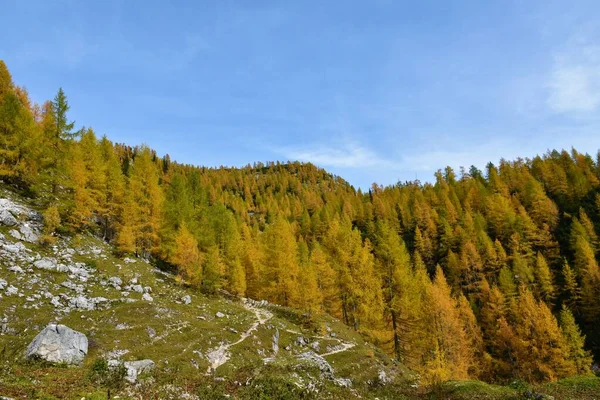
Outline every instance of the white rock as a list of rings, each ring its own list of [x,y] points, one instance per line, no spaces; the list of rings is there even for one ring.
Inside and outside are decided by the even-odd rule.
[[[13,237],[18,240],[22,240],[22,237],[20,232],[15,229],[13,229],[9,231],[9,234]]]
[[[138,284],[139,285],[133,285],[131,288],[131,290],[136,291],[134,292],[140,293],[144,292],[143,288],[142,286]]]
[[[386,370],[380,370],[378,374],[378,379],[381,384],[388,384],[391,380],[387,375],[385,371]]]
[[[47,258],[42,258],[42,259],[35,261],[33,264],[36,268],[53,271],[57,271],[57,264],[55,259]]]
[[[24,243],[17,242],[19,243],[9,244],[4,244],[2,245],[5,250],[9,252],[14,254],[18,254],[22,252],[26,252],[29,250],[22,244]]]
[[[58,296],[54,296],[51,300],[50,303],[56,308],[61,308],[62,306],[61,301],[60,303],[60,298]]]
[[[2,209],[1,211],[0,209],[0,223],[7,226],[14,226],[18,224],[18,222],[14,216],[7,210],[6,209]]]
[[[225,316],[226,315],[220,312],[218,312],[215,314],[217,318],[224,318]]]
[[[181,300],[185,305],[186,303],[186,305],[191,303],[191,296],[189,295],[187,295],[183,297],[182,296]]]
[[[29,345],[25,352],[25,357],[30,358],[41,358],[47,361],[52,362],[72,364],[81,364],[88,351],[88,341],[85,335],[70,328],[64,325],[50,324],[40,332]]]
[[[8,268],[9,271],[19,274],[23,274],[24,272],[24,271],[21,267],[17,266],[13,266]]]
[[[333,380],[336,385],[337,385],[344,388],[349,388],[352,386],[352,382],[350,379],[344,378],[336,378]]]
[[[32,243],[36,242],[38,239],[38,234],[27,224],[23,224],[19,229],[20,231],[22,240]]]
[[[83,310],[94,310],[95,306],[94,303],[89,301],[86,297],[82,296],[77,296],[79,297],[73,298],[70,300],[69,305],[71,308],[75,308]]]
[[[6,280],[2,279],[0,279],[0,290],[4,290],[8,285]]]
[[[142,300],[152,302],[153,300],[153,299],[151,295],[147,293],[144,293],[142,296]]]
[[[118,277],[110,277],[108,280],[108,281],[112,286],[116,288],[116,287],[120,287],[122,284],[122,280]]]
[[[11,285],[6,289],[5,293],[7,296],[16,295],[18,293],[18,289],[15,287]]]

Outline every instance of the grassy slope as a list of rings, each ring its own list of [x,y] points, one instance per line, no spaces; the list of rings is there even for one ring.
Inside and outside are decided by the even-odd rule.
[[[26,283],[35,274],[56,295],[61,293],[75,294],[70,289],[51,286],[68,280],[67,274],[34,269],[22,275],[7,271],[7,264],[0,260],[0,277],[23,290],[24,296],[5,296],[0,299],[0,317],[6,315],[13,334],[0,335],[0,394],[17,398],[73,398],[92,397],[102,391],[86,379],[94,361],[110,351],[127,350],[123,360],[152,359],[158,364],[156,370],[145,384],[158,392],[171,383],[193,394],[210,384],[215,390],[235,394],[240,392],[239,383],[258,381],[264,377],[277,380],[274,385],[291,384],[299,391],[295,384],[315,380],[320,392],[327,391],[340,398],[354,397],[353,391],[335,386],[330,380],[320,378],[319,369],[298,361],[296,355],[310,349],[294,344],[298,336],[310,337],[323,335],[326,325],[341,341],[357,343],[353,349],[326,357],[336,370],[336,377],[350,378],[360,393],[368,380],[374,381],[383,365],[392,366],[390,360],[337,320],[324,315],[310,325],[303,325],[301,316],[292,311],[273,306],[266,307],[275,315],[265,324],[261,326],[248,338],[231,349],[231,360],[207,376],[208,360],[193,351],[205,354],[221,342],[235,342],[256,320],[256,316],[238,300],[218,296],[208,297],[175,282],[172,277],[141,261],[128,264],[112,255],[110,247],[93,238],[87,237],[69,245],[85,253],[92,248],[102,248],[102,255],[74,255],[73,262],[83,262],[95,268],[94,279],[88,282],[86,297],[101,296],[115,301],[109,309],[89,311],[73,310],[67,315],[58,314],[46,298],[30,302],[25,299],[43,289],[41,285]],[[66,368],[26,362],[22,358],[24,349],[44,326],[58,317],[63,324],[88,335],[90,349],[83,366]],[[101,286],[99,281],[118,275],[125,283],[136,276],[141,285],[152,287],[153,302],[142,301],[140,293],[131,292],[128,297],[137,300],[132,303],[119,302],[121,293],[110,286]],[[265,365],[262,358],[272,355],[271,342],[276,328],[280,331],[279,354],[271,364]],[[35,254],[54,256],[50,250],[37,245],[24,243]],[[330,345],[339,344],[337,338],[319,339],[322,353]],[[185,294],[192,297],[192,303],[186,306],[180,300]],[[11,241],[7,228],[0,227],[0,232]],[[30,303],[40,304],[38,309],[23,307]],[[227,317],[217,319],[216,312],[224,313]],[[118,324],[125,324],[128,329],[117,329]],[[148,332],[150,327],[155,333],[152,338]]]

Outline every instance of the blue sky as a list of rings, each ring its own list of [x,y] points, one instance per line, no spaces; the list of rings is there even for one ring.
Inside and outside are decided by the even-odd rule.
[[[416,178],[429,181],[437,168],[475,165],[481,168],[489,161],[534,156],[552,148],[574,148],[595,155],[600,145],[600,2],[596,1],[312,1],[186,1],[97,1],[3,1],[0,17],[0,58],[5,60],[17,83],[25,85],[36,102],[51,98],[62,85],[71,103],[71,118],[116,141],[131,144],[145,143],[178,161],[209,166],[242,166],[255,161],[288,160],[311,161],[365,189],[373,182],[388,184]]]

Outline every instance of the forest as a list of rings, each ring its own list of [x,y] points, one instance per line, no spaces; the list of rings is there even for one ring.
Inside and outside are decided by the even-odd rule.
[[[593,358],[600,356],[600,268],[600,159],[575,150],[552,150],[531,159],[502,160],[481,169],[439,170],[430,182],[400,182],[363,191],[313,165],[296,162],[257,162],[242,168],[210,168],[181,164],[143,145],[134,147],[114,142],[70,120],[68,98],[61,88],[53,99],[40,104],[32,103],[25,88],[14,83],[6,64],[0,60],[0,180],[33,199],[44,211],[44,245],[51,246],[59,235],[93,234],[114,245],[120,254],[136,254],[178,274],[179,282],[207,294],[225,292],[298,309],[309,319],[322,312],[338,318],[431,383],[470,378],[500,383],[518,379],[530,382],[554,381],[567,376],[592,374]]]

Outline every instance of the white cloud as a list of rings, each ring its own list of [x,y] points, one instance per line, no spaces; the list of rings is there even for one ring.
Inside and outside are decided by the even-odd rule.
[[[549,91],[547,99],[547,104],[551,110],[560,113],[589,113],[600,109],[600,47],[594,46],[579,45],[571,42],[569,49],[556,57],[547,87]]]
[[[551,91],[547,101],[549,106],[554,110],[558,112],[587,112],[596,110],[600,104],[600,65],[594,68],[583,66],[562,66],[554,70],[552,76],[552,80],[549,86]]]
[[[314,147],[285,147],[277,150],[288,159],[309,162],[320,166],[327,167],[364,168],[365,167],[393,167],[394,165],[391,161],[384,159],[372,150],[366,147],[351,141],[337,146],[329,145]]]

